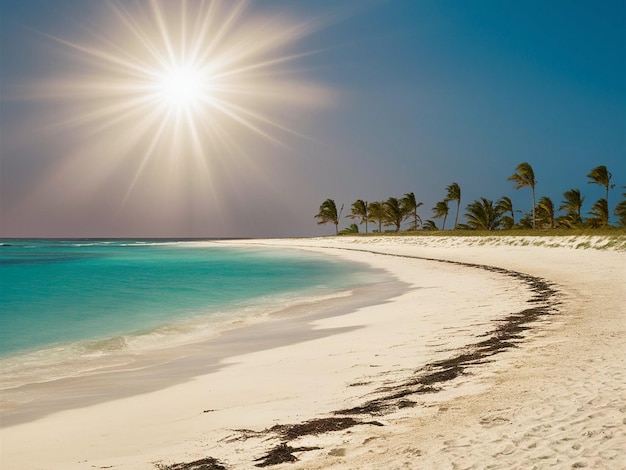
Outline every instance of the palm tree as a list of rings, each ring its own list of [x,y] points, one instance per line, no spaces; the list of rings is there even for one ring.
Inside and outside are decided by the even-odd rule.
[[[359,229],[357,224],[353,223],[348,227],[343,229],[337,234],[342,235],[357,234],[359,233]]]
[[[619,218],[618,225],[622,227],[626,227],[626,191],[621,195],[624,199],[617,204],[614,210],[614,214]],[[622,187],[626,190],[626,185]]]
[[[517,223],[517,227],[521,229],[532,229],[533,227],[532,212],[524,214],[524,216],[520,218],[519,222]]]
[[[520,189],[524,187],[530,187],[532,192],[532,229],[536,228],[535,199],[535,190],[536,182],[534,172],[532,166],[526,162],[522,162],[516,167],[515,173],[506,180],[514,182],[514,189]]]
[[[317,225],[324,224],[331,222],[335,224],[336,234],[338,234],[338,228],[340,213],[338,214],[336,205],[334,199],[326,199],[320,206],[318,215],[313,216],[318,219]],[[341,209],[343,211],[343,205]]]
[[[406,213],[413,216],[413,223],[409,230],[417,230],[419,224],[423,223],[422,222],[421,218],[418,214],[417,209],[424,204],[417,201],[413,192],[409,193],[406,193],[400,201]]]
[[[373,221],[378,223],[378,232],[382,232],[382,226],[386,219],[384,210],[383,205],[381,202],[376,201],[369,204],[369,221]]]
[[[368,224],[367,226],[369,216],[368,211],[368,203],[360,199],[352,203],[351,210],[351,214],[346,216],[349,218],[356,219],[360,219],[360,224],[365,223],[365,233],[368,234]]]
[[[423,224],[423,230],[428,231],[433,231],[438,230],[438,228],[435,223],[434,221],[429,219],[430,220],[426,220]]]
[[[398,198],[390,197],[383,203],[383,207],[385,214],[386,221],[391,225],[395,225],[396,229],[395,230],[397,233],[400,229],[401,223],[406,217],[407,213],[405,209]]]
[[[461,189],[459,185],[455,182],[451,184],[446,188],[447,191],[447,195],[445,199],[446,202],[453,201],[457,201],[457,207],[454,228],[456,229],[458,224],[458,220],[460,204],[461,200]]]
[[[432,210],[434,214],[433,217],[437,219],[443,217],[443,221],[442,230],[445,230],[445,225],[446,221],[449,211],[449,207],[447,201],[443,201],[437,202],[435,206]]]
[[[518,210],[514,210],[512,200],[508,197],[503,195],[496,203],[496,209],[501,215],[501,225],[506,229],[512,229],[515,225],[515,212],[521,212]],[[503,214],[511,214],[509,216]]]
[[[601,198],[593,205],[591,211],[588,213],[591,217],[587,219],[587,223],[593,228],[604,227],[608,226],[609,213],[608,206],[606,199]]]
[[[601,165],[592,169],[590,173],[586,176],[591,180],[587,184],[597,184],[605,187],[605,198],[608,206],[608,196],[609,188],[613,189],[612,188],[616,185],[610,185],[610,181],[613,175],[608,171],[607,166]]]
[[[582,221],[581,210],[585,197],[581,195],[580,190],[574,188],[563,193],[563,199],[558,209],[559,211],[563,210],[567,211],[565,218],[566,224],[571,227],[580,226],[582,225]]]
[[[555,224],[555,209],[552,200],[548,197],[545,196],[539,199],[536,210],[537,215],[537,219],[542,227],[547,228],[554,228]]]
[[[467,226],[474,229],[493,230],[497,229],[501,223],[501,212],[497,205],[494,206],[493,201],[483,197],[479,200],[476,200],[467,206],[465,216],[467,220]]]

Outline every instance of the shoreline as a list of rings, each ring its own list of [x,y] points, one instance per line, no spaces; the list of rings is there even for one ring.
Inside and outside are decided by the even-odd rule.
[[[344,315],[368,304],[383,302],[389,298],[402,292],[406,286],[387,275],[375,274],[380,278],[378,283],[354,287],[315,298],[306,297],[303,301],[290,305],[276,306],[264,314],[250,318],[237,318],[208,338],[154,350],[129,352],[118,359],[119,363],[108,365],[81,372],[77,375],[23,385],[1,390],[2,401],[6,403],[35,395],[36,402],[17,403],[13,409],[7,406],[0,412],[0,429],[37,420],[51,414],[70,409],[81,408],[136,395],[153,392],[181,383],[187,382],[198,376],[213,373],[226,366],[229,358],[314,339],[328,335],[337,334],[341,329],[315,330],[311,327],[314,322],[328,317]]]
[[[229,468],[254,468],[254,461],[285,440],[278,435],[270,444],[259,432],[278,426],[310,423],[365,397],[386,383],[401,382],[417,370],[415,358],[426,358],[422,366],[435,366],[491,329],[504,314],[523,311],[532,295],[530,288],[501,279],[502,273],[468,271],[470,266],[440,264],[414,257],[495,266],[555,282],[563,296],[562,315],[536,325],[530,332],[512,328],[510,335],[526,335],[520,348],[509,348],[495,360],[455,375],[438,393],[406,397],[416,404],[400,407],[395,403],[393,412],[371,418],[367,426],[339,427],[329,432],[289,440],[294,449],[315,448],[292,453],[299,461],[274,468],[392,468],[409,465],[498,463],[494,468],[506,468],[528,462],[587,464],[617,469],[626,435],[617,423],[626,418],[626,398],[623,385],[624,358],[615,347],[624,341],[623,298],[624,252],[594,252],[557,248],[440,246],[429,246],[425,240],[379,238],[363,239],[260,240],[240,243],[270,244],[339,253],[386,268],[413,287],[381,304],[364,306],[349,314],[317,320],[314,329],[345,328],[341,333],[228,359],[226,369],[153,393],[61,413],[3,430],[3,459],[27,469],[37,467],[24,459],[36,450],[48,468],[83,468],[112,465],[118,468],[149,468],[213,457]],[[57,437],[54,447],[48,433],[62,424],[92,422],[95,416],[104,420],[86,434],[70,430]],[[514,433],[536,436],[535,445],[518,446]],[[558,450],[553,435],[568,439],[573,432],[568,452]],[[581,366],[571,352],[585,350],[592,363]],[[128,424],[149,434],[124,442],[132,433],[122,428]],[[568,418],[562,428],[546,427],[546,416],[556,423],[561,414]],[[580,438],[579,431],[596,426],[608,431]],[[161,404],[166,409],[133,409],[142,400],[149,405]],[[603,304],[595,319],[588,316],[593,301]],[[597,397],[585,406],[578,399],[591,391]],[[583,341],[607,331],[613,333],[603,341]],[[595,372],[593,378],[603,377],[602,390],[594,386],[589,367]],[[324,421],[327,426],[351,424],[347,421]],[[219,389],[216,379],[236,389]],[[251,432],[237,435],[232,429],[247,429]],[[563,381],[568,387],[550,387]],[[538,410],[549,407],[543,418]],[[586,442],[593,442],[595,448],[584,447]],[[613,360],[603,365],[605,355]],[[58,449],[58,440],[68,445]],[[25,436],[36,436],[30,444]]]

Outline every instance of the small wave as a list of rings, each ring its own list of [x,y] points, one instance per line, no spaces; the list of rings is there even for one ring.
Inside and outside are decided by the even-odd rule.
[[[40,350],[0,358],[0,369],[4,372],[0,377],[0,391],[18,387],[28,384],[43,383],[69,377],[74,377],[95,372],[109,367],[123,365],[133,361],[128,354],[125,337],[115,337],[96,341],[80,342],[62,344]]]
[[[166,348],[200,340],[215,334],[216,327],[215,318],[211,317],[213,321],[209,320],[189,319],[189,320],[160,326],[152,330],[139,332],[126,338],[128,348],[136,352],[150,350]]]
[[[181,243],[179,242],[133,242],[129,243],[121,243],[117,246],[124,247],[139,247],[156,246],[160,246],[177,245]]]
[[[128,348],[126,337],[122,336],[116,336],[116,337],[86,342],[84,345],[85,352],[90,353],[104,353],[123,350]]]

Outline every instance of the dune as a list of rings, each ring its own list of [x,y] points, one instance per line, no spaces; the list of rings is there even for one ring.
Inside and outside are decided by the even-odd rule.
[[[257,351],[236,350],[224,357],[219,368],[160,389],[45,414],[27,422],[1,426],[1,468],[38,469],[122,468],[126,469],[187,468],[247,468],[270,464],[276,469],[485,468],[622,468],[626,467],[626,242],[623,237],[378,237],[374,236],[240,241],[236,244],[258,244],[317,251],[387,270],[395,280],[380,286],[377,295],[355,292],[362,302],[308,306],[296,316],[279,316],[244,331],[267,339]]]

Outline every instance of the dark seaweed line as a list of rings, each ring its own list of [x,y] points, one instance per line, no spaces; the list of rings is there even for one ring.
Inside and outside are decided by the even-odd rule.
[[[557,309],[559,292],[547,281],[538,277],[516,271],[488,265],[416,256],[383,253],[375,251],[349,248],[341,248],[348,250],[359,251],[383,255],[423,260],[456,265],[499,273],[521,281],[529,287],[534,295],[527,301],[535,305],[519,312],[511,313],[501,320],[495,329],[482,335],[487,339],[465,346],[454,356],[444,360],[429,363],[414,372],[413,376],[404,382],[378,389],[377,393],[385,393],[382,397],[367,401],[364,405],[348,409],[335,411],[335,415],[354,415],[363,414],[378,415],[409,406],[414,406],[415,402],[406,399],[406,396],[438,392],[441,388],[436,386],[468,373],[468,368],[492,361],[494,356],[510,348],[515,348],[523,338],[522,333],[531,328],[529,324],[553,314]]]
[[[351,415],[383,415],[402,408],[415,406],[416,402],[406,398],[410,396],[441,391],[439,385],[469,373],[467,369],[493,360],[493,356],[516,346],[523,338],[521,333],[531,328],[530,324],[557,312],[559,292],[554,288],[553,284],[539,277],[494,266],[417,256],[383,253],[371,250],[351,248],[338,248],[344,250],[371,253],[381,255],[416,259],[456,265],[494,272],[514,278],[526,284],[534,294],[528,301],[534,306],[518,312],[511,313],[501,320],[496,328],[480,336],[486,338],[478,342],[470,344],[459,350],[458,354],[444,360],[431,362],[416,370],[410,378],[400,383],[379,388],[376,392],[384,395],[366,402],[360,406],[333,412],[336,417],[319,418],[296,424],[284,425],[277,425],[256,434],[272,434],[281,438],[281,443],[271,449],[263,456],[254,460],[256,467],[265,467],[298,460],[294,453],[320,449],[316,447],[291,447],[287,443],[302,436],[319,434],[346,429],[358,425],[370,425],[383,426],[379,421],[364,421],[342,416]],[[158,467],[164,470],[221,470],[226,468],[223,463],[211,458],[198,461]]]

